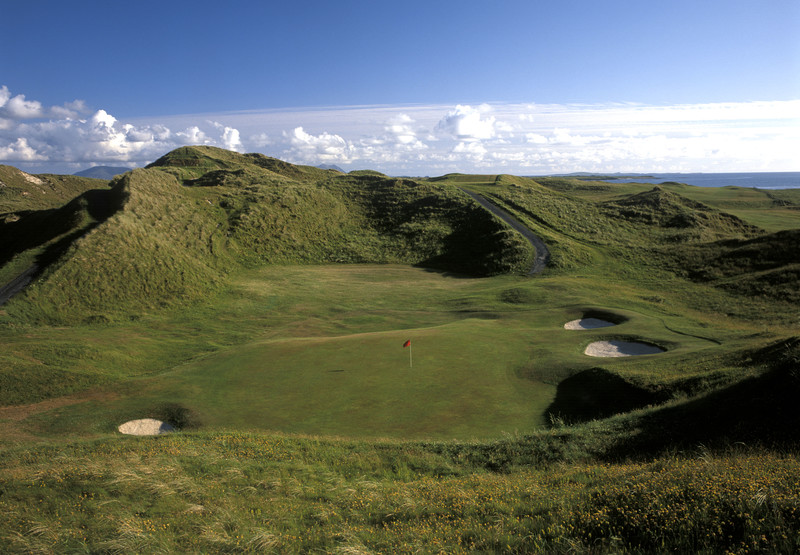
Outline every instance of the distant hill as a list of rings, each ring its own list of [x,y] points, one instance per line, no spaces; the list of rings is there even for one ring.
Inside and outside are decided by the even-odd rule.
[[[327,164],[321,164],[317,166],[319,169],[328,170],[334,170],[343,173],[347,173],[346,171],[341,168],[335,165]]]
[[[77,172],[73,175],[98,179],[110,180],[115,176],[131,170],[131,168],[125,167],[101,166],[96,166]]]

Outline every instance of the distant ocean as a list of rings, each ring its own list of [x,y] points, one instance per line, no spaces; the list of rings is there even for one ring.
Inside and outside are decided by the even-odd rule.
[[[752,188],[773,189],[800,188],[800,172],[758,172],[754,173],[659,173],[638,175],[634,174],[627,174],[618,178],[612,176],[604,175],[602,181],[622,183],[636,182],[658,184],[671,181],[702,187],[717,187],[732,186]]]

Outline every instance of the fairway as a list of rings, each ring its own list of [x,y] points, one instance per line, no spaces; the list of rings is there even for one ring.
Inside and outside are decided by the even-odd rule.
[[[200,343],[235,332],[240,339],[234,345],[221,347],[152,376],[146,371],[141,377],[105,389],[107,399],[71,405],[30,420],[31,428],[51,434],[106,434],[127,420],[157,416],[160,405],[174,403],[191,412],[196,424],[205,430],[253,430],[349,437],[427,439],[491,439],[507,434],[528,433],[545,425],[560,382],[574,374],[598,366],[643,383],[681,378],[675,363],[701,351],[713,353],[718,343],[669,329],[661,317],[612,307],[582,308],[573,301],[583,291],[579,285],[565,289],[562,279],[534,279],[509,276],[475,279],[397,265],[274,266],[242,273],[210,306],[196,308],[169,321],[154,319],[129,326],[128,333],[147,350],[149,336],[161,337],[168,332],[184,341]],[[639,338],[662,345],[668,351],[661,355],[600,361],[583,353],[589,342],[614,338]],[[616,314],[619,326],[578,332],[563,329],[564,323],[583,313],[601,310]],[[95,333],[113,333],[116,341],[127,332],[108,327]],[[402,345],[411,339],[410,350]]]

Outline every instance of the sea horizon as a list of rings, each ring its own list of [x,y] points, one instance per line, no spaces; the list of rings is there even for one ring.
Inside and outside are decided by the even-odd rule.
[[[800,188],[800,171],[796,172],[693,172],[645,173],[625,173],[621,172],[609,173],[590,173],[586,172],[557,175],[563,177],[570,177],[586,179],[590,178],[611,183],[645,183],[660,184],[666,182],[677,182],[700,187],[719,187],[732,186],[763,189],[777,189]]]

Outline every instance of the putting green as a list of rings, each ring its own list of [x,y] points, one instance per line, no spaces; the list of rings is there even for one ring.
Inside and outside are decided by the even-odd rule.
[[[430,437],[494,437],[504,432],[529,431],[541,425],[544,410],[554,397],[555,387],[516,376],[514,370],[528,360],[524,334],[493,320],[469,319],[433,328],[357,334],[340,337],[293,339],[257,342],[195,362],[160,380],[152,394],[181,401],[201,414],[205,425],[243,429],[270,429],[292,432],[357,436]],[[402,346],[410,338],[410,348]]]

